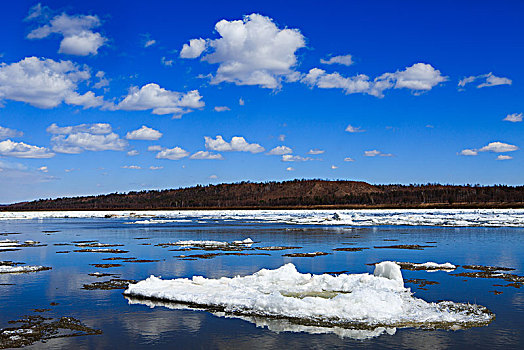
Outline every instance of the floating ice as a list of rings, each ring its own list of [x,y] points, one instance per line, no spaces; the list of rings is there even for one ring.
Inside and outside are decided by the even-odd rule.
[[[380,225],[414,225],[437,226],[470,226],[493,227],[503,226],[514,227],[524,227],[524,209],[397,209],[357,210],[338,210],[336,220],[333,211],[323,210],[283,210],[212,210],[208,211],[198,210],[181,211],[177,210],[165,211],[108,211],[78,211],[0,212],[0,220],[12,220],[54,218],[134,218],[139,217],[148,219],[133,222],[137,224],[161,224],[161,223],[210,220],[238,221],[251,222],[273,222],[295,224],[322,225],[369,226]]]
[[[218,241],[206,240],[187,240],[185,241],[178,241],[175,243],[176,245],[185,246],[226,246],[230,244],[227,242]]]
[[[401,271],[400,266],[394,262],[390,261],[384,261],[375,265],[374,276],[386,278],[395,281],[403,287],[404,283]]]
[[[4,266],[0,265],[0,274],[13,273],[20,273],[35,272],[45,270],[49,270],[50,268],[49,267],[39,266],[28,266],[30,265],[24,266]]]
[[[403,268],[414,270],[420,270],[435,271],[437,270],[450,271],[454,270],[458,267],[448,262],[440,264],[438,263],[433,262],[429,262],[418,264],[420,263],[401,262],[397,262],[397,264],[398,264]]]
[[[152,276],[135,284],[130,284],[124,294],[134,297],[183,303],[193,307],[207,308],[236,315],[273,317],[300,320],[303,325],[352,327],[406,327],[410,326],[436,328],[467,327],[484,325],[492,321],[494,315],[482,306],[450,302],[430,303],[412,296],[410,289],[404,288],[400,272],[391,261],[380,265],[382,277],[368,274],[315,275],[299,273],[293,264],[287,264],[275,270],[263,269],[251,275],[243,277],[212,279],[196,276],[190,279],[184,278],[165,280]]]
[[[4,240],[0,240],[0,250],[8,250],[16,248],[20,246],[20,245],[19,241],[6,239]]]

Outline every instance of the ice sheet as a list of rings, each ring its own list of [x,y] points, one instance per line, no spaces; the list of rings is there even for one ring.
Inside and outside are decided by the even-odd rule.
[[[201,211],[197,210],[177,211],[66,211],[40,212],[0,212],[0,220],[58,218],[131,218],[135,220],[127,223],[145,225],[157,225],[192,221],[197,223],[212,220],[259,222],[273,222],[295,224],[325,225],[362,226],[387,225],[415,225],[438,226],[474,226],[495,227],[499,226],[518,227],[524,227],[524,209],[408,209],[404,210],[392,209],[390,210],[223,210]],[[144,218],[144,220],[136,220],[138,218]]]
[[[404,287],[402,282],[395,273],[386,273],[386,277],[367,274],[316,275],[299,273],[293,264],[287,264],[275,270],[263,269],[251,275],[240,277],[213,279],[196,276],[190,279],[183,278],[170,280],[163,280],[154,276],[129,286],[125,293],[129,296],[182,303],[197,307],[209,308],[237,315],[274,317],[308,321],[317,326],[331,326],[358,325],[368,327],[400,327],[413,326],[446,328],[482,325],[490,322],[494,316],[482,306],[449,302],[431,303],[414,297],[409,289]],[[394,270],[389,263],[382,265],[386,269]]]

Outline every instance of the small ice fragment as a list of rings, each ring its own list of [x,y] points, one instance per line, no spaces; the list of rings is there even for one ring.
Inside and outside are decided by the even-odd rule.
[[[384,261],[375,265],[374,276],[381,277],[396,281],[401,285],[405,284],[404,283],[401,271],[400,266],[394,262],[390,261]]]

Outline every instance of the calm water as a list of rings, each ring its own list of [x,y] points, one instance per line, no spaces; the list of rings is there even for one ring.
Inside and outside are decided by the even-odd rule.
[[[153,308],[143,305],[130,305],[122,294],[123,290],[83,290],[83,284],[110,279],[88,276],[95,271],[120,274],[120,278],[141,280],[152,274],[166,278],[190,277],[196,274],[212,278],[251,274],[262,268],[276,268],[287,262],[293,262],[300,272],[320,273],[345,270],[351,273],[373,272],[373,267],[365,264],[386,260],[417,262],[435,261],[439,263],[496,265],[516,268],[514,274],[522,275],[524,271],[524,228],[466,228],[386,226],[350,228],[214,220],[150,225],[125,224],[137,219],[53,219],[0,221],[0,232],[21,232],[0,239],[35,240],[48,245],[43,247],[28,247],[12,252],[0,252],[0,259],[53,267],[52,270],[26,274],[0,274],[0,324],[0,328],[9,327],[8,321],[35,314],[34,308],[52,308],[43,315],[51,317],[72,316],[89,326],[103,331],[102,335],[54,339],[32,345],[33,348],[144,348],[274,348],[278,347],[315,348],[335,347],[390,348],[524,348],[524,288],[498,287],[493,284],[506,285],[505,280],[470,278],[451,276],[448,272],[403,271],[404,279],[424,279],[440,282],[421,289],[416,285],[407,283],[417,297],[430,301],[446,300],[476,303],[486,306],[497,315],[489,326],[457,331],[409,329],[398,329],[394,335],[385,334],[368,340],[341,338],[334,334],[315,334],[272,331],[243,320],[219,317],[205,311],[174,310],[159,306]],[[203,253],[198,251],[174,252],[155,244],[180,240],[207,240],[232,241],[251,237],[260,246],[286,245],[304,247],[291,252],[325,251],[333,254],[311,258],[287,258],[281,256],[291,251],[270,251],[271,256],[226,256],[190,261],[177,259],[176,255]],[[104,243],[117,243],[125,246],[115,248],[129,250],[128,254],[78,253],[74,245],[53,245],[81,240],[94,240]],[[153,263],[123,263],[121,267],[101,269],[88,264],[120,262],[102,260],[113,255],[161,260]],[[436,245],[422,250],[376,249],[372,247],[394,244]],[[371,248],[360,252],[335,252],[333,248],[354,246]],[[60,232],[43,234],[52,229]],[[503,291],[498,296],[492,291]],[[67,250],[71,253],[55,253]],[[459,267],[456,272],[465,272]]]

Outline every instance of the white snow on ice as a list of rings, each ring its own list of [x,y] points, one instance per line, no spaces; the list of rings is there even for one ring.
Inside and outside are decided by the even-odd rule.
[[[315,322],[326,322],[331,325],[358,324],[393,327],[397,326],[435,324],[481,324],[490,321],[494,315],[484,312],[482,306],[459,304],[451,302],[432,303],[413,297],[410,289],[404,287],[399,267],[394,262],[384,262],[377,265],[376,276],[368,274],[315,275],[299,273],[293,264],[287,264],[275,270],[263,269],[251,275],[241,277],[210,279],[199,276],[167,280],[152,276],[135,284],[130,284],[125,294],[130,296],[184,303],[200,307],[218,308],[227,313],[239,314],[245,316],[265,316],[307,320]]]
[[[145,218],[141,220],[128,223],[145,225],[192,221],[196,223],[204,223],[208,220],[226,220],[254,222],[270,222],[294,224],[360,226],[391,225],[459,226],[472,226],[495,227],[501,226],[516,227],[524,227],[524,209],[519,209],[387,209],[379,210],[222,210],[202,211],[196,210],[178,211],[84,211],[28,212],[0,212],[0,220],[44,219],[49,218],[102,218],[106,217],[115,218]],[[333,219],[337,213],[337,219]]]
[[[17,273],[34,272],[42,270],[47,268],[40,266],[4,266],[0,265],[0,274],[11,273]]]

